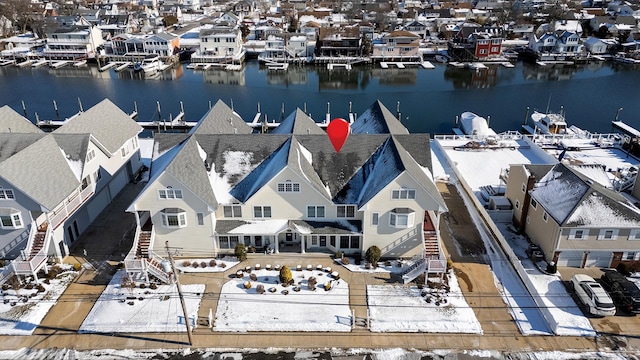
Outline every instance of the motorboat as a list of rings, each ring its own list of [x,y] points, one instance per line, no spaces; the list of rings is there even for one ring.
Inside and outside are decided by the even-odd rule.
[[[487,119],[476,114],[472,112],[463,112],[460,116],[458,125],[464,134],[468,135],[472,135],[484,137],[495,137],[496,135],[495,131],[489,127]]]
[[[568,127],[562,112],[558,113],[546,112],[546,113],[534,111],[531,116],[532,121],[534,126],[533,133],[550,134],[561,134],[574,133]]]
[[[160,70],[162,62],[157,54],[156,54],[145,57],[142,62],[136,62],[134,65],[134,70],[142,72],[146,75],[154,74]]]

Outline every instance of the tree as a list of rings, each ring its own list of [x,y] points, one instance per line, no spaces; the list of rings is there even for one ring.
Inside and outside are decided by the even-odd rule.
[[[235,256],[237,257],[238,261],[243,261],[247,259],[247,250],[245,245],[241,243],[238,243],[235,248],[234,251]]]
[[[367,262],[371,263],[373,267],[377,267],[377,264],[381,257],[381,249],[374,245],[368,248],[365,254],[365,258]]]
[[[293,276],[291,271],[289,267],[285,265],[280,269],[279,277],[280,283],[286,286],[287,285],[291,284],[293,281]]]

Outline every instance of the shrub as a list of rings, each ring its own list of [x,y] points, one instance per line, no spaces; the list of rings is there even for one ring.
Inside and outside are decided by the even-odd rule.
[[[217,264],[215,259],[213,259],[209,261],[209,266],[211,267],[215,267]]]
[[[344,254],[342,251],[337,251],[335,254],[335,258],[338,259],[343,258]]]
[[[7,291],[9,289],[9,285],[7,284],[3,284],[2,286],[2,290],[5,291]]]
[[[245,289],[247,289],[251,288],[251,282],[249,281],[245,281],[243,285]]]
[[[199,266],[200,265],[196,262],[194,262],[190,265],[194,268],[198,268]]]
[[[279,281],[285,286],[287,286],[293,282],[293,276],[291,271],[288,266],[285,265],[281,267],[279,274]]]
[[[249,246],[248,248],[248,252],[250,253],[254,253],[256,252],[256,248],[253,246]]]
[[[155,290],[157,289],[157,285],[155,283],[151,283],[149,287],[150,289]]]
[[[191,262],[187,260],[185,260],[184,262],[183,260],[182,266],[185,267],[189,267],[191,266]]]
[[[251,276],[249,276],[252,281],[257,281],[257,275],[253,273],[251,274],[249,275]]]
[[[331,281],[329,281],[324,284],[324,289],[325,291],[329,291],[331,288]]]
[[[247,250],[245,245],[241,243],[238,243],[235,247],[234,251],[234,255],[237,257],[238,261],[243,261],[247,259]]]
[[[37,287],[37,292],[45,292],[45,289],[43,285],[42,284],[38,284]]]
[[[53,279],[58,275],[58,271],[54,268],[52,267],[47,273],[47,278],[49,279]]]
[[[343,263],[341,264],[348,265],[350,264],[350,262],[349,258],[343,257],[341,261]]]
[[[25,285],[25,289],[28,290],[32,290],[34,287],[35,286],[31,283],[29,283]]]
[[[146,288],[146,284],[145,283],[141,283],[139,286],[140,289],[145,289]]]
[[[4,259],[0,259],[0,267],[5,267],[5,261]]]
[[[80,263],[74,263],[73,268],[76,271],[80,271],[80,270],[82,266]]]
[[[207,267],[207,263],[204,261],[203,260],[200,264],[201,269],[202,268],[206,268]]]
[[[453,267],[453,262],[451,258],[449,258],[448,260],[447,258],[447,263],[446,267],[447,271],[451,270]]]
[[[263,294],[265,293],[265,289],[263,284],[258,284],[256,288],[256,292],[259,294]]]
[[[392,264],[390,260],[386,260],[388,261],[385,261],[385,266],[389,267],[393,265]]]
[[[626,276],[629,276],[630,274],[629,267],[627,263],[624,263],[622,262],[617,265],[616,270],[622,274]]]
[[[222,262],[218,265],[222,268],[226,268],[226,263]]]
[[[548,263],[546,269],[547,273],[554,274],[557,272],[557,267],[556,263],[552,261]]]
[[[372,264],[374,268],[377,267],[377,264],[380,259],[381,255],[381,251],[380,248],[374,245],[368,248],[365,254],[365,258],[368,262]]]
[[[309,290],[314,291],[316,288],[317,281],[315,277],[314,278],[313,276],[309,278],[307,283],[308,285]]]

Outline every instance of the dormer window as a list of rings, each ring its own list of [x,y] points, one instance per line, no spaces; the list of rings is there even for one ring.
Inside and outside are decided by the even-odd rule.
[[[396,208],[391,211],[390,216],[390,226],[397,228],[408,228],[414,226],[415,218],[415,211],[410,208]]]
[[[180,208],[166,208],[161,211],[162,221],[162,226],[169,228],[181,228],[186,227],[187,223],[186,218],[186,211]]]

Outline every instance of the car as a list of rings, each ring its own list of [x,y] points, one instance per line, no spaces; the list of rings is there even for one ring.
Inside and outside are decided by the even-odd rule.
[[[575,274],[571,280],[571,285],[574,289],[579,300],[588,310],[589,314],[597,316],[611,316],[616,314],[616,308],[612,299],[602,286],[591,277],[585,274]]]
[[[616,305],[621,309],[630,313],[635,314],[640,313],[640,288],[633,282],[629,280],[622,274],[615,270],[608,270],[603,273],[600,279],[604,288],[608,291]]]

